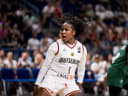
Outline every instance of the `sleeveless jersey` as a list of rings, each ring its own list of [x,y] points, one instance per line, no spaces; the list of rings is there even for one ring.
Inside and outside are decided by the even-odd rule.
[[[115,57],[113,57],[111,67],[109,68],[107,73],[108,73],[107,77],[107,81],[108,85],[115,86],[122,88],[124,85],[128,85],[128,62],[127,61],[128,57],[127,59],[128,54],[127,56],[128,53],[126,53],[126,49],[128,46],[128,44],[124,45],[126,46],[123,46]]]
[[[83,81],[84,74],[85,70],[86,59],[87,53],[86,49],[80,42],[76,40],[73,46],[71,47],[70,45],[66,44],[60,39],[58,40],[52,44],[48,50],[46,57],[46,59],[43,64],[38,76],[36,83],[38,86],[42,82],[46,75],[49,75],[53,73],[50,73],[50,70],[57,72],[55,73],[60,73],[61,77],[62,76],[64,75],[65,77],[69,75],[73,76],[74,78],[75,76],[75,72],[77,68],[77,75],[78,81],[76,82],[82,83]]]
[[[83,47],[83,45],[77,41],[75,41],[75,43],[71,48],[69,45],[65,44],[60,40],[57,41],[58,46],[59,50],[58,48],[58,53],[56,53],[56,55],[52,63],[52,64],[49,69],[51,70],[55,70],[60,73],[63,73],[69,75],[74,75],[72,76],[76,75],[74,74],[77,67],[80,62],[80,60],[84,50]]]

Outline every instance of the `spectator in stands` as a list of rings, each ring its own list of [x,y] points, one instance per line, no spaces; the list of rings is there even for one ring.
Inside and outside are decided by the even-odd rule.
[[[102,20],[98,17],[96,17],[96,31],[99,38],[101,38],[101,37],[104,33],[103,34],[104,30],[106,30],[106,25],[105,25],[103,21],[102,23]]]
[[[41,31],[41,28],[39,20],[36,20],[32,25],[32,30],[33,34],[35,31],[38,35]]]
[[[100,41],[98,39],[93,41],[92,40],[93,47],[91,51],[90,49],[90,53],[93,54],[100,53],[101,51],[100,52],[101,48],[99,45]]]
[[[3,29],[3,25],[1,21],[0,23],[0,39],[2,39]]]
[[[35,56],[40,53],[40,49],[34,49],[33,52],[33,53],[31,56],[33,62],[35,60]]]
[[[57,36],[57,32],[59,29],[59,27],[57,23],[59,22],[57,21],[59,17],[60,19],[63,15],[63,12],[61,4],[61,0],[55,0],[54,11],[51,17],[50,18],[50,30],[48,31],[51,31],[55,33]],[[57,31],[57,29],[58,29],[58,30]]]
[[[5,66],[6,64],[6,68],[10,68],[17,69],[17,61],[13,59],[13,52],[9,52],[7,53],[7,57],[4,61]]]
[[[44,61],[44,60],[43,56],[39,53],[35,56],[34,64],[34,68],[39,68],[40,69]]]
[[[23,33],[20,33],[20,37],[18,38],[18,42],[19,48],[26,48],[25,40],[24,35]]]
[[[39,55],[39,50],[38,49],[34,49],[33,52],[33,56],[35,57],[38,53]]]
[[[94,16],[94,12],[93,7],[90,3],[87,7],[87,9],[86,14],[88,18],[92,19]]]
[[[103,87],[104,75],[105,72],[104,69],[100,64],[100,55],[98,54],[96,54],[94,58],[94,61],[91,66],[91,69],[94,73],[94,75],[97,81],[96,83],[95,90],[96,95],[97,94],[103,94],[102,91],[103,91]],[[97,93],[97,92],[98,92],[99,93]]]
[[[39,49],[40,43],[38,39],[37,38],[37,33],[33,33],[33,37],[31,38],[29,38],[28,42],[27,49]]]
[[[49,46],[53,41],[53,39],[51,38],[49,33],[47,33],[45,37],[40,40],[40,52],[43,53],[44,57],[46,54],[46,52]]]
[[[87,9],[86,6],[87,8],[86,4],[84,4],[82,3],[81,7],[78,12],[78,16],[82,19],[86,21],[89,19],[87,17],[86,14]]]
[[[110,66],[112,62],[112,54],[110,52],[107,57],[106,64],[107,62],[105,70],[104,83],[104,96],[109,96],[109,91],[108,93],[109,89],[108,91],[107,78],[107,71]]]
[[[19,37],[20,35],[20,30],[18,29],[18,25],[16,24],[14,24],[12,30],[11,28],[10,33],[13,35],[14,34]]]
[[[108,54],[107,59],[107,70],[109,68],[112,62],[112,54],[110,54],[112,53]]]
[[[19,67],[17,68],[27,68],[25,67],[33,68],[33,64],[30,60],[29,58],[28,60],[28,53],[27,52],[23,52],[21,57],[19,58],[17,66]]]
[[[27,22],[29,26],[33,26],[31,25],[35,23],[34,22],[37,20],[36,16],[31,12],[33,11],[28,11],[27,13],[26,11],[25,17],[24,15],[23,20]]]
[[[32,68],[34,68],[33,62],[31,62],[31,59],[29,57],[29,53],[27,52],[22,52],[22,56],[19,58],[17,66],[19,67],[17,68],[24,68],[28,70],[30,75],[30,78],[34,77],[33,76],[32,72]],[[26,90],[30,93],[32,91],[33,87],[32,88],[33,84],[32,82],[22,82],[22,84]]]
[[[28,60],[32,62],[32,59],[31,54],[32,56],[31,52],[34,52],[32,50],[28,51],[30,50],[26,51],[28,59]]]
[[[101,38],[100,47],[101,45],[102,52],[104,55],[105,56],[110,53],[112,53],[113,44],[114,42],[113,41],[113,37],[114,35],[111,29],[107,29],[107,31]],[[106,35],[106,33],[107,33],[107,34]]]
[[[1,35],[1,36],[3,39],[7,39],[7,37],[9,32],[10,26],[8,21],[7,23],[3,24],[3,29]]]
[[[30,27],[27,21],[27,20],[24,20],[23,23],[23,27],[22,32],[24,35],[25,43],[24,41],[25,45],[27,45],[28,39],[31,38],[32,34],[32,30],[31,25]]]
[[[0,69],[4,67],[5,67],[4,61],[5,59],[5,53],[3,49],[0,49]]]
[[[118,5],[117,10],[115,10],[114,14],[115,18],[119,18],[119,17],[123,16],[123,12],[121,11],[121,7],[119,6]]]
[[[107,83],[106,85],[107,75],[107,71],[108,67],[107,62],[104,58],[103,55],[100,55],[99,59],[100,59],[99,65],[103,68],[101,69],[103,73],[103,92],[104,96],[108,96]]]
[[[2,19],[2,24],[8,23],[7,22],[7,15],[5,13]]]
[[[112,19],[114,16],[114,14],[111,8],[111,5],[108,5],[105,13],[105,18],[108,19]]]
[[[58,19],[59,18],[62,17],[63,13],[61,5],[61,0],[55,0],[54,13]]]
[[[87,94],[88,92],[88,94],[92,94],[92,96],[94,95],[94,92],[93,87],[95,86],[95,82],[84,82],[83,85],[84,92]],[[88,79],[93,80],[95,79],[94,74],[94,72],[90,69],[90,65],[86,64],[86,67],[84,79]]]
[[[25,15],[25,9],[22,7],[18,7],[20,8],[16,9],[16,13],[15,11],[16,16],[20,17]]]
[[[91,70],[90,65],[86,64],[86,68],[88,69],[85,70],[85,74],[84,78],[87,79],[95,79],[94,74],[95,73]]]
[[[7,41],[5,45],[6,46],[10,48],[20,48],[21,45],[20,45],[22,41],[22,33],[21,35],[19,28],[18,30],[18,25],[16,24],[14,24],[12,29],[10,29],[9,34],[7,35],[9,35],[7,39],[8,43]]]
[[[52,15],[54,12],[54,7],[51,1],[50,0],[46,1],[49,3],[43,7],[45,8],[42,9],[42,24],[44,28],[48,28],[49,26],[49,20]]]
[[[99,64],[105,71],[105,69],[107,65],[107,63],[103,56],[104,55],[100,55],[99,60]]]
[[[128,41],[128,32],[127,28],[124,28],[123,32],[122,33],[122,41],[121,41],[123,45],[127,43]]]
[[[87,55],[86,65],[88,66],[92,66],[90,65],[94,62],[91,60],[91,54],[89,52]]]
[[[12,2],[10,5],[8,2],[7,7],[7,20],[12,21],[14,21],[15,17],[14,19],[15,12],[14,14],[15,10],[13,7],[16,7],[14,4],[15,3],[14,1],[12,5]],[[13,5],[14,5],[15,6],[13,6]]]
[[[106,11],[103,5],[101,4],[97,4],[95,8],[95,12],[96,16],[97,16],[102,20],[106,19],[105,18],[105,11]]]

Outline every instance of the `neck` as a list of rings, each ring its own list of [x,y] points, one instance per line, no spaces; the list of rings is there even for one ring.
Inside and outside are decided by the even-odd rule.
[[[75,39],[72,39],[67,42],[67,43],[71,44],[71,45],[75,43]]]

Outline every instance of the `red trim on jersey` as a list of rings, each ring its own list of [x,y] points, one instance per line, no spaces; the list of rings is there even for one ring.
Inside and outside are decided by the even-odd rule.
[[[84,52],[84,47],[82,43],[83,54]]]
[[[58,54],[60,49],[59,50],[59,45],[58,41],[56,41],[58,48],[57,52],[54,54],[57,55]]]
[[[67,83],[65,83],[65,88],[67,88]]]
[[[75,40],[75,45],[74,43],[73,47],[70,46],[66,43],[64,43],[66,46],[72,49],[76,46],[77,42],[77,40]]]
[[[64,96],[70,96],[78,93],[82,91],[78,90],[75,90],[77,91],[73,91],[69,93],[66,95]]]

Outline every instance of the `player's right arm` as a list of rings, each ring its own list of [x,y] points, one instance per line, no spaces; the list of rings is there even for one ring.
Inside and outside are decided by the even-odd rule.
[[[43,63],[39,73],[38,76],[36,83],[37,85],[42,82],[40,81],[43,81],[43,79],[45,76],[50,66],[51,65],[54,58],[55,54],[56,53],[58,49],[57,50],[57,45],[55,41],[53,44],[52,43],[48,49],[45,60],[44,59],[44,63]]]

